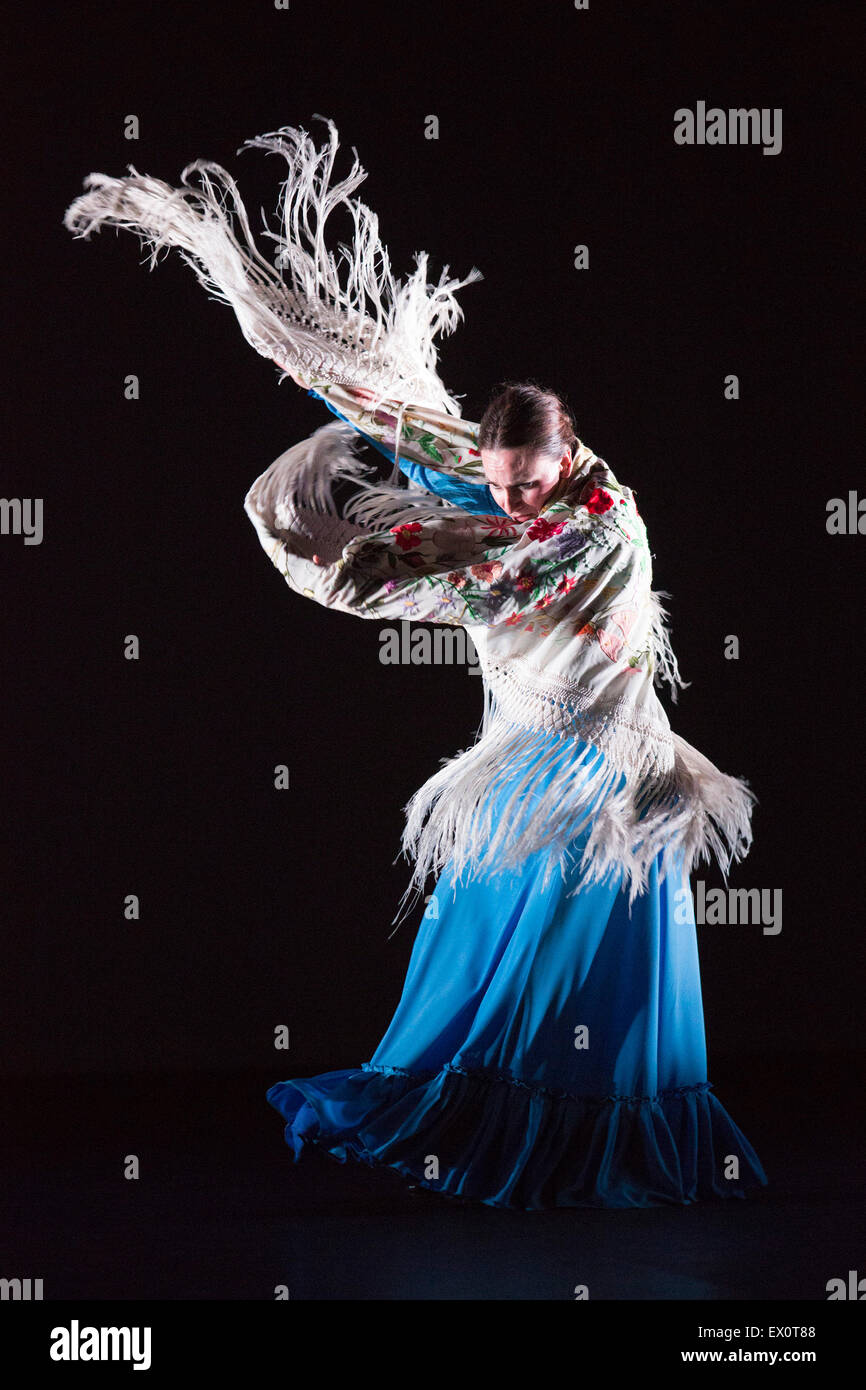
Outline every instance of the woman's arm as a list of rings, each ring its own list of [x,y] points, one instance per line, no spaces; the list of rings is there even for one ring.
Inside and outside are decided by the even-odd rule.
[[[421,526],[410,523],[373,536],[339,517],[310,512],[280,498],[277,461],[250,487],[244,506],[265,552],[291,589],[325,606],[366,618],[458,623],[470,615],[459,589],[467,582],[463,572],[449,571],[432,576],[418,574],[420,557],[414,549]]]
[[[393,464],[395,455],[395,430],[400,419],[398,466],[411,482],[473,514],[506,516],[495,502],[486,482],[477,445],[477,424],[418,405],[408,404],[402,407],[400,402],[387,400],[373,410],[374,392],[362,388],[346,386],[312,378],[309,382],[292,371],[292,378],[312,396],[323,401],[332,413],[352,426]]]
[[[244,503],[264,550],[292,589],[322,604],[364,618],[479,625],[547,625],[568,610],[576,616],[585,597],[582,583],[605,552],[619,545],[619,537],[582,507],[526,529],[497,516],[463,516],[455,509],[372,532],[333,514],[300,504],[286,480],[294,466],[291,450],[272,464],[250,489]]]

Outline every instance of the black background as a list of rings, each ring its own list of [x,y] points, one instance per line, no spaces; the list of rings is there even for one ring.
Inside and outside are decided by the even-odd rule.
[[[128,232],[74,241],[61,219],[91,170],[120,176],[128,164],[173,184],[196,157],[222,162],[237,179],[256,228],[263,208],[272,228],[283,164],[240,143],[282,125],[302,125],[322,144],[328,115],[341,133],[337,177],[348,173],[352,145],[370,174],[359,195],[375,209],[398,276],[426,249],[433,277],[480,267],[485,278],[459,295],[467,320],[441,347],[440,376],[476,421],[499,380],[531,378],[562,393],[574,410],[580,435],[637,494],[655,556],[655,586],[671,593],[672,640],[689,687],[669,710],[675,730],[757,792],[754,848],[730,884],[783,892],[783,931],[765,936],[758,925],[698,927],[710,1071],[729,1077],[724,1100],[763,1156],[780,1107],[800,1116],[806,1145],[819,1091],[838,1086],[838,1122],[853,1139],[862,1055],[862,583],[865,537],[827,535],[826,501],[863,487],[854,200],[860,145],[855,79],[863,59],[853,5],[650,3],[410,6],[293,0],[289,9],[236,4],[26,7],[6,21],[11,64],[5,123],[7,384],[3,495],[45,499],[44,543],[2,536],[4,996],[0,1037],[13,1135],[59,1152],[77,1122],[39,1130],[34,1111],[109,1078],[254,1075],[237,1090],[236,1133],[281,1143],[263,1088],[274,1080],[359,1064],[373,1053],[398,1001],[420,910],[394,934],[392,922],[409,870],[397,856],[404,802],[440,762],[473,740],[481,712],[481,682],[461,668],[381,666],[377,625],[326,611],[291,594],[264,556],[242,507],[246,488],[277,454],[331,416],[247,346],[228,307],[211,301],[175,253],[148,273],[145,252]],[[673,111],[697,104],[783,108],[783,148],[677,146]],[[118,1269],[57,1271],[54,1283],[83,1296],[223,1297],[224,1285],[204,1273],[182,1294],[167,1254],[149,1283],[127,1285]],[[856,1263],[847,1247],[817,1280],[776,1258],[773,1297],[822,1297],[823,1281]],[[335,1263],[306,1296],[345,1297]],[[832,1189],[845,1143],[804,1191]],[[666,1296],[701,1297],[705,1284],[672,1281]],[[789,1207],[787,1232],[803,1253],[810,1241]],[[273,790],[274,764],[289,764],[291,790]],[[126,894],[140,895],[141,921],[123,919]],[[273,1028],[291,1028],[290,1052],[274,1052]],[[726,374],[739,375],[741,400],[723,399]],[[572,268],[577,243],[589,245],[590,271]],[[126,374],[139,375],[141,400],[124,400]],[[140,661],[122,657],[128,633],[141,639]],[[140,117],[140,140],[122,138],[127,114]],[[739,636],[740,660],[724,659],[726,635]],[[190,1095],[169,1081],[164,1093],[180,1108]],[[423,138],[427,115],[440,117],[439,140]]]
[[[8,340],[3,495],[45,499],[44,543],[2,536],[4,1001],[0,1019],[5,1120],[3,1276],[45,1276],[47,1299],[266,1299],[285,1281],[293,1298],[565,1298],[588,1274],[594,1299],[826,1299],[825,1281],[864,1267],[854,1216],[862,1087],[862,536],[828,536],[826,501],[863,486],[856,201],[862,48],[855,5],[654,3],[404,5],[313,1],[155,4],[21,7],[7,18],[5,304]],[[440,762],[473,740],[481,712],[481,683],[462,668],[380,665],[378,625],[324,610],[290,593],[264,555],[242,508],[248,486],[278,453],[332,417],[247,346],[229,309],[209,299],[176,253],[149,272],[138,239],[122,231],[74,241],[61,219],[91,170],[121,176],[128,164],[173,184],[196,157],[222,162],[237,179],[255,228],[274,219],[282,162],[239,145],[286,124],[326,139],[315,112],[333,118],[343,141],[336,177],[348,174],[353,145],[369,175],[359,194],[376,212],[398,276],[426,249],[432,277],[480,267],[485,278],[459,295],[467,319],[441,347],[440,376],[476,421],[499,380],[531,378],[565,395],[583,438],[637,494],[655,556],[655,586],[670,592],[673,640],[688,687],[669,711],[676,731],[757,792],[754,848],[730,884],[784,893],[782,933],[710,924],[698,928],[711,1079],[768,1168],[769,1202],[731,1210],[550,1213],[512,1222],[507,1213],[431,1211],[377,1175],[292,1168],[264,1090],[276,1080],[358,1065],[372,1054],[397,1004],[419,914],[392,931],[409,868],[396,859],[405,801]],[[676,146],[673,112],[697,104],[783,109],[783,148]],[[142,1182],[121,1180],[126,1153],[142,1154]],[[126,894],[140,895],[141,921],[123,919]],[[292,788],[274,791],[273,766],[286,762]],[[590,271],[573,269],[573,246],[589,245]],[[276,1025],[291,1028],[290,1052],[273,1050]],[[139,375],[141,400],[123,399],[126,374]],[[741,400],[723,399],[726,374],[739,375]],[[141,639],[140,661],[122,657],[128,633]],[[140,140],[122,138],[127,114],[139,116]],[[740,660],[724,660],[726,635],[739,636]],[[440,118],[439,140],[423,138],[428,115]]]
[[[670,591],[674,646],[689,687],[670,711],[675,728],[727,771],[748,778],[758,797],[754,848],[731,885],[783,890],[783,932],[706,925],[699,929],[709,1053],[824,1052],[861,1047],[855,964],[862,956],[862,537],[826,534],[826,501],[862,484],[853,345],[855,110],[853,5],[608,4],[405,8],[294,1],[287,13],[265,5],[31,8],[13,31],[15,105],[6,124],[10,362],[4,495],[45,498],[44,543],[2,537],[6,849],[4,1068],[14,1075],[271,1065],[275,1024],[291,1027],[293,1065],[354,1065],[372,1052],[396,1005],[418,916],[390,935],[408,868],[396,862],[404,801],[439,762],[472,740],[481,712],[481,683],[461,668],[381,666],[377,628],[292,596],[262,553],[241,505],[248,485],[283,448],[331,416],[247,346],[228,307],[210,300],[175,252],[150,273],[136,237],[112,231],[74,241],[61,219],[91,169],[119,176],[128,164],[171,183],[198,156],[222,162],[237,178],[255,227],[274,219],[282,161],[255,151],[236,153],[243,140],[290,123],[325,141],[318,112],[337,122],[344,177],[354,145],[369,175],[359,195],[374,208],[397,275],[410,271],[416,249],[461,275],[477,264],[486,278],[460,293],[467,321],[441,346],[440,375],[476,420],[498,380],[533,378],[566,396],[584,439],[635,489],[651,535],[657,587]],[[697,103],[783,108],[783,148],[676,146],[672,112]],[[141,921],[124,921],[123,897],[140,894]],[[291,791],[274,791],[272,768],[288,763]],[[141,660],[123,660],[125,634],[140,636]],[[123,399],[125,374],[140,376],[141,400]],[[576,243],[590,246],[589,272],[572,268]],[[741,400],[724,400],[723,377],[740,376]],[[140,117],[140,140],[123,140],[126,114]],[[740,637],[740,660],[724,659],[725,635]],[[423,138],[428,114],[440,117],[439,140]]]

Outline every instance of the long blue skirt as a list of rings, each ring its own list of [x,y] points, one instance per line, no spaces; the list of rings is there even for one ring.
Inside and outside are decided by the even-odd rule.
[[[714,1094],[708,1077],[696,927],[686,875],[660,880],[657,860],[647,889],[630,907],[622,882],[579,886],[581,841],[575,841],[573,865],[564,880],[557,870],[544,888],[545,853],[529,857],[518,872],[489,875],[456,885],[447,867],[423,913],[398,1008],[372,1057],[358,1067],[275,1083],[266,1098],[285,1118],[285,1137],[297,1162],[314,1145],[339,1160],[386,1166],[433,1192],[525,1212],[560,1207],[639,1208],[747,1195],[767,1185],[767,1177],[751,1145]]]

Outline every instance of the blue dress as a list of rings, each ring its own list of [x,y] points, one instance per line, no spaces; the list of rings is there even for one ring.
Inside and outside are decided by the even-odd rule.
[[[400,1002],[379,1047],[358,1067],[275,1083],[266,1097],[285,1119],[285,1137],[297,1161],[313,1145],[339,1159],[387,1166],[434,1192],[527,1212],[562,1207],[644,1207],[722,1197],[744,1197],[768,1183],[755,1151],[714,1094],[708,1078],[696,926],[686,875],[659,880],[659,860],[650,873],[648,889],[630,907],[621,880],[580,887],[580,839],[567,875],[554,874],[543,887],[547,851],[529,857],[519,870],[455,883],[449,865],[438,881],[417,933]],[[409,477],[466,505],[455,493],[468,485],[407,461]],[[472,486],[466,501],[479,499],[481,511],[498,512],[487,490]],[[539,733],[540,744],[562,747],[554,734]]]

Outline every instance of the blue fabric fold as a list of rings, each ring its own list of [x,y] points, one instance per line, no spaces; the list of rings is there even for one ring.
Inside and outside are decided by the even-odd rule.
[[[308,1149],[393,1169],[432,1191],[493,1206],[528,1211],[570,1206],[641,1207],[750,1195],[768,1184],[757,1154],[715,1095],[708,1077],[696,926],[688,878],[680,873],[660,879],[660,855],[651,871],[648,889],[630,905],[620,880],[589,884],[581,878],[579,838],[569,870],[544,886],[545,853],[530,856],[518,871],[456,881],[446,868],[427,904],[416,936],[399,1004],[372,1058],[357,1067],[276,1083],[266,1097],[285,1119],[285,1137],[297,1162]],[[574,739],[575,754],[587,746]]]
[[[495,502],[488,486],[471,483],[442,471],[422,465],[416,461],[400,456],[399,467],[411,483],[443,498],[472,514],[506,516],[506,512]],[[359,429],[355,422],[350,420],[325,396],[313,389],[309,389],[308,394],[323,402],[333,414],[350,425],[393,464],[395,455],[379,440]]]
[[[286,1120],[285,1135],[297,1162],[308,1147],[319,1146],[337,1160],[388,1166],[423,1187],[447,1196],[520,1211],[535,1211],[566,1207],[641,1208],[727,1197],[744,1198],[767,1183],[765,1174],[750,1145],[706,1082],[646,1097],[565,1097],[500,1076],[445,1067],[430,1078],[365,1065],[359,1069],[330,1072],[311,1079],[276,1083],[266,1097]],[[741,1164],[737,1180],[724,1176],[734,1154]],[[432,1158],[438,1175],[430,1177]]]

